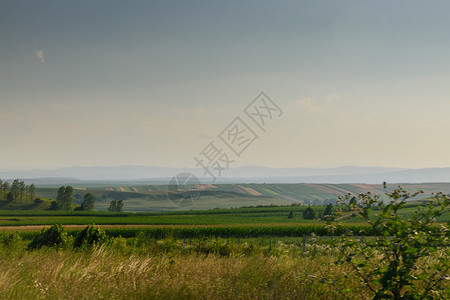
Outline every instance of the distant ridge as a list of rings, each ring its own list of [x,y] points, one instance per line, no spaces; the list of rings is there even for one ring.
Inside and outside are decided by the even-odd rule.
[[[393,183],[450,182],[450,168],[403,169],[399,168],[371,167],[346,166],[331,168],[273,168],[261,166],[245,166],[241,167],[232,167],[224,172],[217,182],[226,183],[252,182],[257,183],[324,183],[380,183],[384,181]],[[186,172],[191,173],[200,178],[202,182],[207,183],[209,179],[205,177],[203,170],[198,168],[176,168],[156,166],[114,166],[110,167],[70,167],[51,170],[22,170],[18,171],[0,170],[0,178],[8,180],[17,178],[35,181],[50,182],[95,181],[147,181],[163,184],[176,174]]]

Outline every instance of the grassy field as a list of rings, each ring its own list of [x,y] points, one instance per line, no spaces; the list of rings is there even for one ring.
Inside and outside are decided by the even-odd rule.
[[[0,210],[0,279],[0,293],[2,299],[370,299],[374,296],[366,284],[362,284],[355,270],[346,264],[336,263],[347,249],[341,241],[334,244],[330,243],[344,233],[352,235],[358,243],[374,241],[373,234],[361,218],[353,217],[346,207],[334,206],[333,211],[343,224],[332,231],[327,228],[327,223],[317,219],[303,220],[303,211],[309,206],[296,204],[287,206],[276,206],[160,212],[117,213],[99,212],[32,210]],[[55,248],[27,249],[29,241],[39,235],[40,228],[53,224],[65,224],[68,235],[67,243],[58,252]],[[98,224],[106,233],[109,240],[92,248],[73,249],[74,239],[86,225],[93,223]],[[430,263],[448,260],[448,254],[443,251],[446,244],[436,248],[441,250],[421,260],[413,271],[416,277],[426,270]],[[239,199],[239,192],[231,190],[233,186],[227,185],[224,190],[205,192],[213,201],[230,197]],[[450,299],[450,281],[445,279],[441,285],[435,287],[431,299]],[[251,194],[248,199],[271,198],[259,192],[255,186],[238,187]],[[425,200],[412,201],[402,211],[403,217],[409,217]],[[364,263],[376,268],[383,263],[381,256],[374,255]],[[120,191],[102,191],[114,197],[127,197],[130,192]],[[162,197],[164,191],[151,191],[152,196],[139,192],[137,186],[134,191],[150,197]],[[447,210],[437,221],[450,223],[450,214]],[[322,214],[326,206],[311,206],[316,212],[316,216]],[[418,280],[416,286],[419,292],[423,284]],[[372,214],[380,212],[373,209]],[[14,236],[9,233],[18,231]]]
[[[200,225],[237,224],[241,225],[250,224],[296,224],[300,223],[315,224],[319,223],[319,220],[307,220],[303,219],[302,214],[306,207],[304,206],[290,206],[286,207],[262,207],[231,209],[218,209],[199,211],[186,211],[159,213],[118,213],[96,212],[73,212],[51,211],[0,211],[0,226],[46,225],[51,224],[62,224],[66,225],[73,224],[137,224],[160,225]],[[342,219],[342,222],[349,223],[358,223],[363,220],[358,217],[350,217]],[[410,216],[416,207],[409,207],[404,209],[402,213],[406,216]],[[447,213],[440,217],[437,221],[446,222],[450,221],[450,214]],[[317,215],[324,211],[324,206],[314,206]],[[292,210],[294,218],[287,218]],[[349,213],[343,212],[339,214],[345,215]]]
[[[179,207],[170,201],[167,196],[167,186],[162,185],[109,186],[88,184],[84,186],[76,186],[74,193],[74,202],[80,204],[85,193],[89,192],[94,194],[96,198],[95,209],[101,211],[106,211],[111,200],[124,200],[124,210],[135,212],[153,211],[153,212],[223,208],[265,205],[288,205],[294,203],[317,205],[334,203],[339,196],[350,193],[355,194],[364,193],[369,191],[374,194],[384,195],[384,191],[381,185],[355,184],[227,184],[187,186],[185,189],[201,189],[201,196],[193,206],[187,207]],[[405,188],[411,191],[422,189],[426,191],[423,197],[429,197],[431,192],[442,191],[450,194],[450,183],[426,183],[424,184],[404,184]],[[37,195],[44,198],[56,198],[57,188],[53,187],[38,187]]]
[[[341,250],[337,245],[333,248],[325,242],[309,240],[304,249],[301,238],[282,238],[275,240],[270,238],[222,239],[203,238],[184,240],[171,237],[158,240],[142,234],[132,238],[114,238],[104,245],[95,246],[91,249],[73,250],[71,240],[59,252],[52,248],[45,248],[27,251],[26,246],[29,241],[15,238],[10,242],[0,242],[0,293],[2,299],[371,299],[373,296],[367,286],[362,284],[351,267],[347,265],[335,264]],[[450,295],[450,287],[447,281],[440,288],[441,296],[446,300]],[[437,255],[419,263],[417,274],[429,263],[439,258],[440,252]],[[375,265],[380,263],[375,259],[367,263]]]

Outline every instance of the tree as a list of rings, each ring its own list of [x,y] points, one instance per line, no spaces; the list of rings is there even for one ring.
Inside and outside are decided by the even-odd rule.
[[[43,202],[45,201],[40,198],[35,198],[33,202],[36,206],[38,206],[43,203],[45,203]]]
[[[12,192],[8,192],[6,197],[6,201],[11,202],[14,200],[14,196],[13,196]]]
[[[73,188],[70,186],[62,186],[58,189],[57,196],[57,200],[56,198],[57,204],[59,209],[64,210],[71,210],[71,206],[73,198],[72,193],[73,195]]]
[[[81,205],[81,210],[88,211],[90,211],[94,209],[95,196],[91,193],[85,193],[83,201]]]
[[[111,212],[115,212],[116,210],[117,204],[117,200],[112,200],[110,203],[109,208],[108,206],[108,211]]]
[[[294,216],[293,210],[292,212],[291,210],[288,216],[289,219],[292,219]]]
[[[20,203],[23,203],[23,197],[25,193],[26,189],[26,186],[24,182],[22,181],[20,181],[19,184],[20,201]]]
[[[4,182],[2,186],[2,190],[4,191],[4,200],[7,200],[7,194],[9,193],[7,193],[10,189],[10,184],[8,182]]]
[[[64,194],[64,198],[65,202],[64,210],[71,210],[71,205],[73,201],[73,188],[70,186],[66,186]]]
[[[315,218],[315,212],[310,206],[304,210],[303,213],[303,218],[306,219],[311,220]]]
[[[122,212],[123,210],[123,200],[119,200],[117,204],[117,212]]]
[[[15,179],[11,185],[11,186],[10,190],[13,196],[14,200],[17,200],[20,193],[20,183],[18,179]]]
[[[36,190],[35,186],[36,185],[32,184],[28,187],[28,189],[29,197],[32,204],[35,199],[36,191]]]
[[[327,205],[324,211],[323,215],[324,217],[326,216],[330,216],[332,213],[332,209],[333,205],[331,203]]]
[[[49,209],[50,210],[59,210],[60,208],[58,202],[54,200],[55,201],[52,201],[50,206]]]
[[[108,209],[109,212],[119,212],[123,211],[123,200],[118,200],[120,201],[114,200],[112,200]]]
[[[56,209],[63,209],[65,200],[64,199],[65,190],[65,186],[61,186],[58,190],[57,192],[56,203],[57,201]],[[52,204],[53,206],[53,201]]]

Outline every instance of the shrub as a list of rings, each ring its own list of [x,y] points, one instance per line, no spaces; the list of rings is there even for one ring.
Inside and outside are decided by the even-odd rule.
[[[303,218],[309,220],[311,220],[315,218],[315,211],[310,207],[306,208],[303,212]]]
[[[45,201],[40,198],[36,198],[34,199],[34,203],[37,207],[38,206],[43,203],[45,203],[43,202]]]
[[[9,233],[1,234],[0,237],[0,243],[5,246],[9,247],[23,240],[17,232],[14,233]]]
[[[199,241],[197,245],[196,244],[195,249],[198,253],[211,254],[217,254],[223,256],[228,256],[232,253],[232,249],[230,245],[230,244],[219,238],[215,238],[214,240],[211,240],[207,237],[202,237]]]
[[[418,299],[443,298],[444,282],[449,279],[450,263],[450,251],[449,247],[450,229],[449,224],[443,225],[439,228],[435,223],[438,216],[449,212],[450,202],[450,197],[442,193],[438,193],[426,206],[419,206],[411,217],[402,216],[399,212],[405,207],[408,199],[424,192],[422,191],[411,194],[400,186],[391,193],[386,193],[390,200],[389,204],[384,204],[378,195],[373,195],[369,192],[358,196],[360,204],[359,208],[353,200],[349,207],[367,222],[376,237],[362,241],[351,237],[352,233],[345,237],[340,259],[336,263],[349,264],[354,270],[356,275],[370,289],[375,299]],[[381,213],[373,215],[369,213],[373,207],[381,208]],[[426,260],[425,269],[419,272],[419,265]],[[435,260],[432,259],[433,255],[439,258]],[[347,195],[346,200],[351,197]]]
[[[59,210],[59,206],[57,202],[58,201],[53,200],[55,201],[52,201],[50,206],[49,209],[50,210]]]
[[[28,245],[28,250],[38,249],[44,246],[48,247],[52,247],[56,249],[61,248],[68,243],[68,238],[67,234],[62,226],[57,224],[47,229],[45,228],[41,230],[40,234],[33,239]]]
[[[73,248],[90,248],[96,244],[102,244],[108,241],[108,238],[104,231],[100,228],[94,225],[90,225],[86,227],[86,228],[79,232],[75,239],[73,246]]]

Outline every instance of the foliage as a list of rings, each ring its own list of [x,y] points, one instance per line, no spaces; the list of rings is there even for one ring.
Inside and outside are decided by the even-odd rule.
[[[195,249],[198,253],[211,254],[217,254],[223,256],[228,256],[233,252],[233,248],[231,244],[227,242],[220,238],[211,239],[206,237],[202,237],[198,242],[195,247]]]
[[[288,218],[290,219],[294,218],[294,214],[292,210],[289,212]]]
[[[315,218],[315,212],[310,206],[306,208],[303,212],[303,218],[307,220],[311,220]]]
[[[34,199],[34,203],[37,207],[38,206],[43,203],[45,203],[43,202],[45,201],[40,198],[36,198]]]
[[[86,228],[79,232],[74,241],[73,247],[76,248],[90,248],[96,244],[102,244],[108,241],[108,238],[105,233],[102,229],[94,225],[90,225],[86,227]]]
[[[94,209],[95,196],[91,193],[85,193],[83,201],[81,205],[81,210],[86,211],[90,211]]]
[[[123,200],[112,200],[108,209],[109,212],[122,212],[123,210]]]
[[[17,243],[22,240],[21,236],[16,232],[12,233],[8,233],[0,234],[0,243],[5,246],[9,247]]]
[[[49,209],[50,210],[59,210],[59,206],[57,201],[52,201],[50,206]]]
[[[332,209],[333,205],[331,203],[326,206],[324,211],[323,214],[324,217],[329,216],[332,214]]]
[[[66,211],[71,210],[71,206],[73,199],[73,188],[70,186],[61,186],[58,190],[57,195],[57,199],[56,199],[59,208]]]
[[[58,249],[62,247],[67,243],[68,239],[67,234],[64,229],[61,225],[56,224],[51,227],[47,229],[45,228],[41,230],[40,234],[35,237],[28,245],[28,249],[30,250],[34,249],[38,249],[44,246],[48,247],[52,247]]]
[[[449,210],[450,204],[450,197],[442,193],[435,194],[434,200],[425,206],[418,207],[412,216],[403,218],[400,212],[405,206],[408,199],[423,193],[422,191],[411,194],[400,186],[391,192],[385,194],[390,198],[390,203],[383,203],[378,195],[373,195],[369,192],[358,196],[361,207],[356,206],[354,202],[349,207],[366,220],[375,236],[373,239],[368,239],[363,242],[348,235],[344,238],[345,244],[338,263],[348,264],[355,270],[355,276],[359,277],[371,291],[376,299],[422,299],[434,297],[443,297],[443,281],[449,280],[450,260],[449,237],[450,228],[449,224],[436,226],[436,218]],[[428,260],[428,264],[419,272],[417,266],[425,260]],[[439,251],[443,253],[435,262],[429,259]],[[381,208],[381,212],[375,215],[369,214],[374,207]],[[379,263],[375,265],[367,263],[376,259]],[[346,199],[350,198],[349,194]]]
[[[14,200],[14,196],[13,196],[12,192],[8,192],[6,196],[6,201],[11,202]]]

